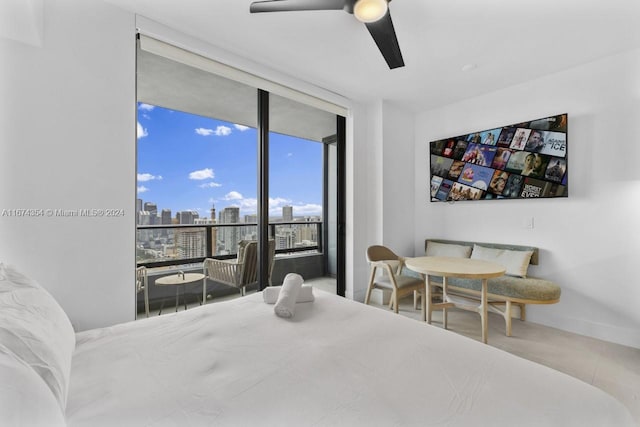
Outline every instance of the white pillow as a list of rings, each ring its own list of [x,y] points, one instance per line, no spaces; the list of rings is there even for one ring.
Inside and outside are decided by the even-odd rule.
[[[75,346],[75,333],[67,316],[51,295],[37,283],[23,275],[11,267],[0,263],[0,344],[9,352],[29,366],[38,374],[49,388],[64,414],[65,411],[72,357]]]
[[[528,268],[533,251],[521,251],[501,249],[497,249],[474,245],[471,258],[490,261],[503,265],[506,269],[506,275],[526,278]]]
[[[425,256],[441,256],[448,257],[465,258],[469,258],[471,254],[472,248],[469,246],[453,244],[447,244],[430,241],[428,241]]]
[[[66,424],[64,415],[57,401],[47,386],[31,367],[21,360],[5,347],[0,344],[0,397],[0,426],[65,426]]]

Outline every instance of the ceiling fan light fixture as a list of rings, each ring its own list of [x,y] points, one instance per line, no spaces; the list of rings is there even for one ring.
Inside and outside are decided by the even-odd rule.
[[[388,6],[388,0],[359,0],[355,3],[353,12],[355,17],[360,21],[364,23],[371,23],[379,20],[387,14]]]

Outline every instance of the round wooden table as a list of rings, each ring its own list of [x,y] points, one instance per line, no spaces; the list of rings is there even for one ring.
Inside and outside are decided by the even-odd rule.
[[[482,329],[482,341],[487,344],[488,320],[487,279],[501,276],[506,272],[505,267],[499,264],[487,261],[467,258],[441,257],[425,257],[406,258],[405,264],[409,269],[425,275],[425,293],[421,302],[422,320],[431,323],[431,314],[434,309],[443,308],[443,327],[447,329],[447,308],[456,307],[456,303],[449,299],[447,293],[447,279],[451,277],[469,279],[482,279],[482,285],[480,305],[472,309],[480,314]],[[432,301],[432,294],[429,276],[439,276],[443,278],[442,282],[443,302],[435,304]],[[467,309],[469,307],[460,307]]]
[[[179,295],[179,286],[183,286],[183,298],[185,306],[185,311],[187,308],[186,296],[184,294],[184,285],[206,279],[205,278],[205,275],[201,273],[178,273],[159,278],[155,280],[155,285],[163,286],[170,285],[176,286],[176,311],[178,311]],[[205,285],[203,281],[203,289]],[[204,300],[200,303],[203,304]]]

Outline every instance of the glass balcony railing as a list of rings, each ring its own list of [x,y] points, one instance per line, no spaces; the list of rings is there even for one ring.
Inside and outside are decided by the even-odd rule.
[[[136,258],[138,266],[159,267],[200,263],[206,258],[235,258],[240,240],[257,240],[257,223],[242,223],[242,224],[142,225],[137,226]],[[303,252],[314,253],[322,253],[322,222],[316,221],[303,222],[281,222],[269,224],[269,238],[275,239],[276,247],[276,255],[283,255]]]

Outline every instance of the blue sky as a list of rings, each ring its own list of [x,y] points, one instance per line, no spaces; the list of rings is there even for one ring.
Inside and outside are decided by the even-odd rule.
[[[215,204],[217,212],[228,206],[240,207],[241,216],[256,213],[257,177],[257,129],[209,118],[139,103],[137,131],[138,136],[137,153],[137,197],[145,201],[156,203],[159,211],[163,209],[171,209],[173,218],[176,212],[184,210],[197,210],[201,216],[208,216],[211,203]],[[322,215],[322,143],[278,134],[270,133],[270,217],[281,217],[282,206],[292,205],[294,216]]]

